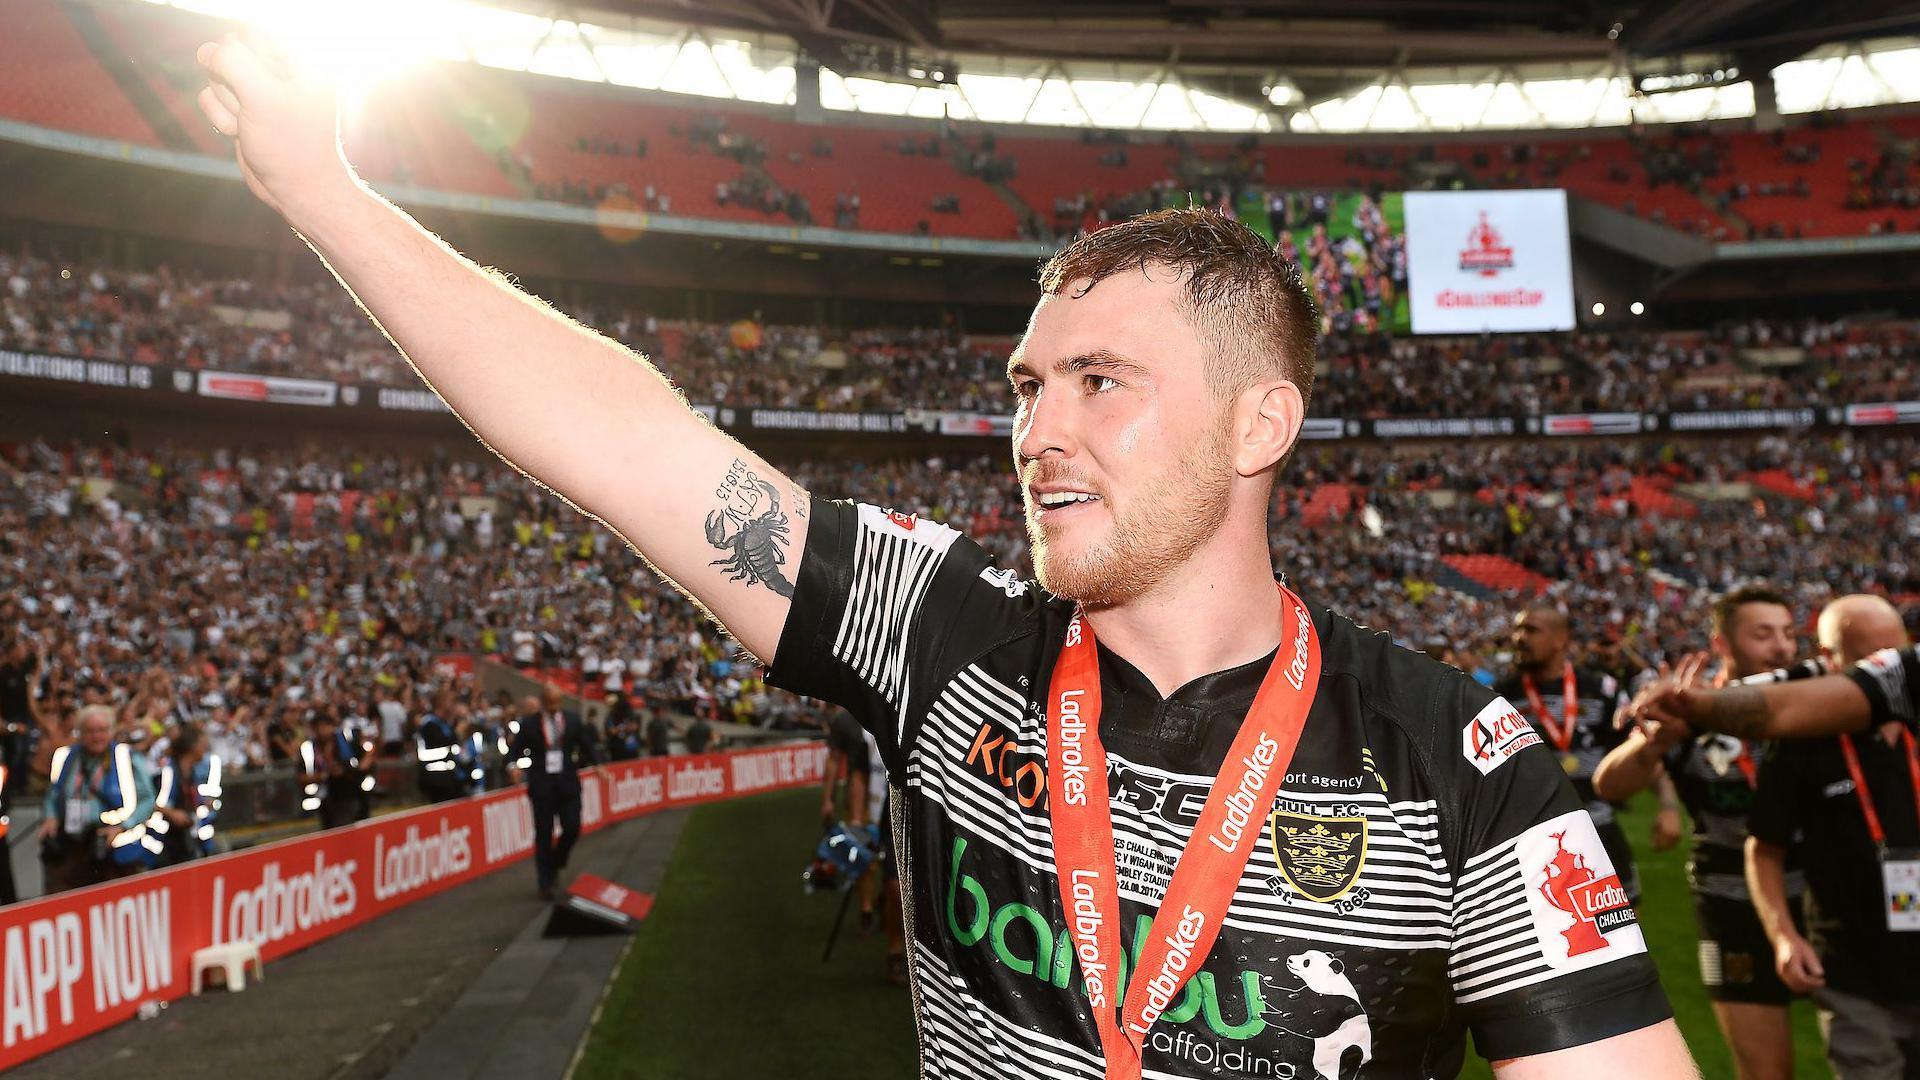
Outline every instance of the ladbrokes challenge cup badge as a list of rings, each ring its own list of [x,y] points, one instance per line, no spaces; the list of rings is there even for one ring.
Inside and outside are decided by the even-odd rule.
[[[1368,834],[1366,818],[1357,816],[1335,817],[1311,816],[1278,809],[1271,816],[1271,834],[1276,860],[1283,878],[1294,891],[1315,902],[1329,903],[1345,895],[1355,885],[1365,861]]]
[[[1577,810],[1531,827],[1516,840],[1515,855],[1528,887],[1527,898],[1538,944],[1549,967],[1559,970],[1576,970],[1645,951],[1645,943],[1629,899],[1585,810]]]

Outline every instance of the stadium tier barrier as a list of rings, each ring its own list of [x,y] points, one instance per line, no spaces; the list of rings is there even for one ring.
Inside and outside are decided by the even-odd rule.
[[[1312,417],[1305,421],[1300,437],[1307,440],[1374,439],[1437,439],[1528,436],[1629,436],[1641,434],[1877,427],[1920,423],[1920,401],[1902,400],[1823,405],[1769,406],[1683,411],[1557,413],[1534,415],[1358,418]],[[324,380],[185,369],[0,349],[0,378],[17,378],[233,401],[405,413],[446,413],[446,405],[429,389],[340,384]],[[843,436],[900,435],[1006,438],[1012,433],[1012,415],[919,409],[890,412],[849,412],[763,406],[725,406],[693,402],[692,407],[724,430],[737,434],[784,433]]]
[[[520,786],[360,822],[356,825],[252,848],[0,909],[0,947],[4,948],[4,993],[0,1013],[0,1071],[136,1016],[146,1004],[176,999],[189,993],[191,956],[199,948],[249,938],[269,962],[529,856],[535,840],[530,805]],[[582,829],[590,832],[656,811],[822,782],[826,755],[823,742],[795,742],[772,747],[611,763],[582,771]]]

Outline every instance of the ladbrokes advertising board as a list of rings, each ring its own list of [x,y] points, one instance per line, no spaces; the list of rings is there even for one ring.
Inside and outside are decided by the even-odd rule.
[[[523,789],[515,788],[419,809],[0,909],[0,1071],[133,1016],[144,1002],[173,999],[189,992],[191,956],[204,946],[243,939],[255,941],[269,961],[530,855],[535,831]],[[826,749],[821,743],[798,743],[750,750],[615,763],[582,774],[582,828],[587,831],[670,807],[822,782]]]
[[[1410,192],[1404,196],[1412,328],[1415,333],[1459,333],[1566,330],[1575,324],[1566,197],[1562,190],[1520,191]]]

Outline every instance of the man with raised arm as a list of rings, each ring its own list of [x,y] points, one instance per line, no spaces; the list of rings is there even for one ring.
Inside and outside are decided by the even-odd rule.
[[[1920,915],[1912,901],[1920,880],[1914,849],[1920,844],[1920,764],[1912,733],[1897,723],[1883,723],[1878,731],[1774,744],[1760,770],[1744,860],[1753,901],[1773,946],[1775,971],[1796,992],[1811,994],[1818,1007],[1830,1063],[1841,1080],[1915,1075],[1920,1061],[1911,1044],[1920,1013]],[[1898,611],[1883,597],[1857,594],[1834,601],[1820,615],[1817,630],[1823,657],[1843,669],[1882,649],[1903,646],[1908,639]],[[1786,899],[1786,868],[1791,857],[1803,871],[1807,890],[1803,934]]]
[[[1684,804],[1694,832],[1687,876],[1699,938],[1699,974],[1722,1033],[1733,1055],[1737,1080],[1783,1080],[1793,1075],[1794,1055],[1788,1009],[1795,993],[1776,971],[1768,930],[1756,912],[1746,875],[1747,818],[1754,805],[1763,745],[1709,732],[1662,747],[1637,728],[1603,759],[1592,780],[1599,798],[1623,803],[1644,788],[1665,786]],[[1717,597],[1711,608],[1711,644],[1724,680],[1744,679],[1787,667],[1799,651],[1791,605],[1784,594],[1764,583],[1748,583]],[[1775,895],[1789,927],[1804,886],[1801,874],[1782,863]]]
[[[696,415],[651,364],[474,266],[366,188],[342,160],[327,95],[235,40],[203,46],[203,110],[236,144],[248,185],[299,230],[450,406],[495,452],[618,532],[772,667],[772,682],[846,706],[874,735],[892,778],[924,1072],[934,1076],[1079,1078],[1454,1075],[1469,1031],[1503,1077],[1693,1076],[1620,879],[1557,762],[1509,704],[1455,671],[1364,631],[1274,581],[1265,528],[1275,475],[1297,440],[1314,369],[1315,312],[1293,269],[1245,227],[1205,211],[1170,211],[1098,232],[1059,255],[1042,273],[1040,304],[1008,370],[1018,401],[1013,445],[1040,581],[997,570],[981,548],[946,526],[871,505],[816,499]]]
[[[1920,724],[1920,643],[1882,649],[1834,674],[1714,688],[1701,685],[1700,676],[1706,662],[1705,654],[1687,658],[1679,667],[1642,687],[1617,722],[1640,725],[1654,740],[1666,742],[1687,738],[1690,731],[1718,731],[1753,740],[1822,738],[1897,723],[1912,731]]]

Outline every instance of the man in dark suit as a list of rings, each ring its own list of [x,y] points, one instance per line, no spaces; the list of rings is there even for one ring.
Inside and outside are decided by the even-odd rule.
[[[551,684],[543,690],[538,713],[522,717],[508,757],[510,761],[525,762],[523,767],[533,814],[536,874],[542,899],[552,900],[557,872],[564,868],[579,834],[581,822],[581,788],[578,768],[589,761],[584,725],[579,715],[562,711],[562,692]],[[562,830],[557,845],[553,838],[553,826],[557,817]]]

